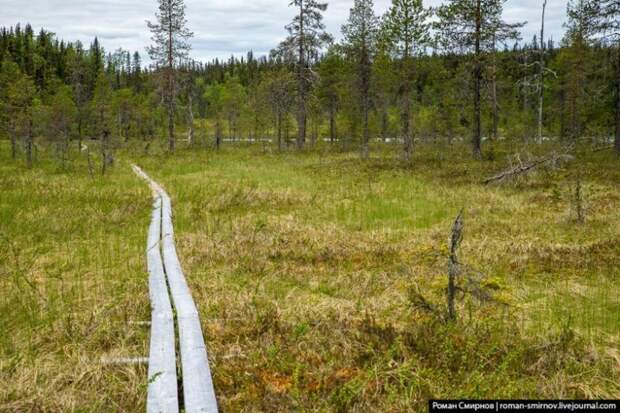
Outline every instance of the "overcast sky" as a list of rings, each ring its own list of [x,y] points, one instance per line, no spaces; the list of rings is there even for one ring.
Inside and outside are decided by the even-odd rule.
[[[0,26],[9,26],[19,23],[30,22],[36,32],[42,27],[57,34],[59,38],[69,41],[79,40],[88,45],[96,35],[107,50],[111,51],[120,47],[132,51],[137,50],[146,58],[145,46],[149,44],[150,35],[144,20],[152,19],[157,6],[156,0],[101,0],[97,1],[53,0],[29,0],[26,5],[24,0],[1,0]],[[232,54],[241,55],[252,49],[256,56],[268,53],[286,34],[283,27],[291,18],[294,12],[288,5],[289,0],[187,0],[186,12],[190,29],[195,33],[192,43],[192,57],[204,61],[215,57],[226,58]],[[522,35],[528,41],[539,29],[542,0],[509,0],[505,7],[504,16],[509,22],[528,21]],[[548,0],[546,33],[559,41],[564,31],[562,26],[566,17],[566,0]],[[338,39],[340,35],[340,27],[347,17],[353,0],[331,0],[325,18],[328,30]],[[376,14],[381,14],[387,10],[391,0],[375,0]],[[425,5],[439,5],[443,0],[425,0]]]

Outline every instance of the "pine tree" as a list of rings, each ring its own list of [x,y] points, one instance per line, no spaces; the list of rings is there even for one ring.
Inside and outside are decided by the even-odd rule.
[[[324,107],[325,107],[328,115],[329,131],[329,138],[332,143],[336,141],[337,137],[337,115],[340,105],[340,100],[341,94],[339,89],[342,87],[344,70],[344,61],[337,48],[332,46],[320,63],[318,70],[320,81],[318,87],[317,94]]]
[[[615,57],[615,132],[614,145],[617,155],[620,156],[620,1],[616,0],[590,0],[589,10],[593,18],[593,31],[595,35],[603,36],[603,42],[611,44],[614,49]]]
[[[153,45],[148,48],[149,55],[158,68],[162,69],[164,77],[163,88],[163,95],[168,117],[168,147],[170,151],[174,151],[175,145],[174,125],[176,97],[176,69],[183,59],[187,57],[190,47],[188,40],[194,34],[187,29],[187,22],[185,16],[185,5],[183,0],[159,0],[159,10],[156,14],[156,23],[146,22],[152,33]]]
[[[543,108],[544,102],[545,76],[545,44],[544,39],[545,21],[545,17],[547,2],[547,0],[543,0],[541,21],[540,42],[538,69],[539,70],[538,79],[538,127],[537,138],[539,143],[542,143],[543,135],[543,116],[544,112]]]
[[[361,149],[361,156],[363,160],[369,157],[369,121],[370,99],[370,89],[372,66],[372,60],[374,53],[377,39],[379,24],[379,20],[375,14],[373,9],[374,5],[372,0],[355,0],[354,6],[350,11],[350,15],[346,24],[342,26],[342,30],[345,41],[345,47],[353,57],[357,68],[358,85],[360,105],[362,116],[363,127]]]
[[[113,118],[112,109],[112,99],[113,95],[109,80],[103,70],[97,77],[93,97],[91,104],[92,124],[95,134],[100,138],[101,168],[102,175],[104,175],[108,166],[112,164],[113,158],[112,159],[111,135]]]
[[[298,106],[297,117],[298,128],[297,145],[299,150],[303,149],[306,138],[306,130],[307,116],[306,109],[308,89],[310,78],[309,68],[310,64],[317,60],[320,49],[331,42],[331,37],[326,33],[322,14],[327,8],[327,3],[322,3],[315,0],[292,0],[289,5],[297,8],[298,12],[291,23],[286,26],[289,36],[278,48],[277,54],[295,62],[297,71],[297,102]]]
[[[473,120],[474,125],[472,141],[473,156],[480,159],[482,155],[481,146],[482,131],[481,118],[481,92],[483,77],[483,60],[485,53],[490,50],[493,52],[496,43],[519,38],[517,29],[523,25],[522,23],[512,24],[505,23],[502,19],[503,5],[507,0],[451,0],[448,4],[440,6],[437,10],[439,20],[435,25],[439,35],[438,39],[443,47],[449,50],[457,50],[471,53],[473,60]]]
[[[404,143],[404,157],[407,162],[411,162],[413,151],[413,140],[411,124],[412,98],[414,78],[414,56],[420,54],[430,42],[430,25],[428,21],[432,10],[424,8],[422,0],[392,0],[392,5],[384,17],[384,28],[386,39],[393,54],[400,59],[401,69],[401,78],[400,93],[402,105],[401,112],[401,132]]]
[[[589,0],[570,0],[567,6],[568,21],[565,26],[567,29],[564,40],[566,44],[565,55],[566,62],[564,66],[565,75],[563,89],[566,105],[567,125],[568,137],[575,142],[583,133],[586,125],[586,88],[588,72],[587,65],[591,39],[594,32],[593,12]]]

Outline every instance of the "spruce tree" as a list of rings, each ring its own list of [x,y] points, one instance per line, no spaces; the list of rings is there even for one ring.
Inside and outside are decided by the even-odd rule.
[[[363,129],[361,147],[361,156],[363,160],[369,157],[369,121],[370,99],[370,89],[372,66],[372,60],[377,39],[379,24],[379,20],[375,14],[373,9],[374,5],[372,0],[355,0],[354,6],[350,11],[348,22],[342,26],[342,30],[345,41],[345,47],[352,56],[357,67],[357,84],[359,92],[360,108],[362,115]]]
[[[174,151],[175,145],[174,125],[177,81],[176,76],[176,69],[183,59],[187,57],[190,47],[188,40],[194,34],[188,30],[185,15],[185,5],[183,0],[159,0],[159,9],[156,15],[156,23],[147,22],[148,27],[151,31],[153,44],[148,49],[149,55],[159,70],[163,71],[163,82],[162,86],[164,101],[167,110],[168,126],[168,147],[170,151]]]

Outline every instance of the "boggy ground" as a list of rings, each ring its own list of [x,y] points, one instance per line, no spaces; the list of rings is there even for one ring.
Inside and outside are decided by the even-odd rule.
[[[443,147],[420,144],[412,169],[398,161],[396,147],[373,148],[373,159],[362,163],[355,153],[343,154],[324,147],[302,154],[270,152],[262,145],[226,148],[219,153],[197,149],[145,156],[138,150],[120,152],[116,166],[107,177],[88,176],[85,160],[76,154],[64,169],[44,154],[31,172],[0,151],[0,331],[0,411],[143,411],[146,393],[146,369],[142,366],[110,366],[99,363],[101,357],[146,355],[149,330],[134,323],[149,318],[144,246],[151,205],[149,189],[130,171],[129,160],[135,161],[164,186],[173,198],[178,251],[200,311],[220,405],[223,411],[373,411],[392,412],[425,411],[428,397],[620,397],[620,308],[618,280],[620,264],[620,167],[609,151],[583,155],[564,166],[501,185],[481,186],[481,179],[507,167],[507,145],[493,147],[493,160],[471,161],[466,146]],[[444,308],[450,224],[463,207],[465,232],[459,258],[492,299],[481,303],[470,295],[458,298],[458,321],[450,324],[414,305],[419,294],[441,312]],[[586,223],[575,223],[573,193],[578,175],[582,183]]]
[[[609,151],[579,156],[565,166],[502,185],[482,186],[481,179],[507,167],[508,146],[493,148],[495,160],[471,161],[467,148],[455,146],[446,152],[442,147],[421,146],[412,169],[401,165],[392,149],[376,149],[374,159],[362,163],[355,154],[336,154],[325,148],[304,155],[271,153],[262,147],[227,149],[221,153],[185,152],[174,157],[152,157],[139,160],[168,189],[175,202],[177,242],[202,317],[221,407],[226,411],[424,411],[430,397],[620,397],[620,304],[618,282],[620,263],[620,167]],[[437,308],[444,309],[447,278],[447,244],[451,223],[463,207],[466,231],[459,258],[493,299],[482,303],[469,296],[459,298],[459,322],[449,324],[413,305],[417,293]],[[574,187],[578,176],[582,183],[586,223],[575,223]]]
[[[138,326],[135,322],[148,320],[150,314],[144,255],[151,200],[148,188],[133,176],[129,165],[120,163],[111,175],[89,177],[85,160],[74,154],[64,169],[47,153],[39,153],[35,169],[27,171],[21,160],[11,161],[7,146],[0,145],[0,412],[69,412],[144,411],[147,369],[143,366],[111,366],[101,364],[101,358],[143,356],[148,352],[148,328]]]

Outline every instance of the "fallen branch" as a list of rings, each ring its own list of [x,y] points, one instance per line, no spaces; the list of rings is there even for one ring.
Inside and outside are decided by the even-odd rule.
[[[548,165],[555,165],[562,161],[568,161],[573,159],[573,156],[568,153],[560,153],[555,152],[545,157],[536,159],[527,163],[522,163],[519,158],[519,164],[494,176],[487,178],[482,183],[486,185],[493,182],[497,182],[518,176],[527,174],[540,167]]]

